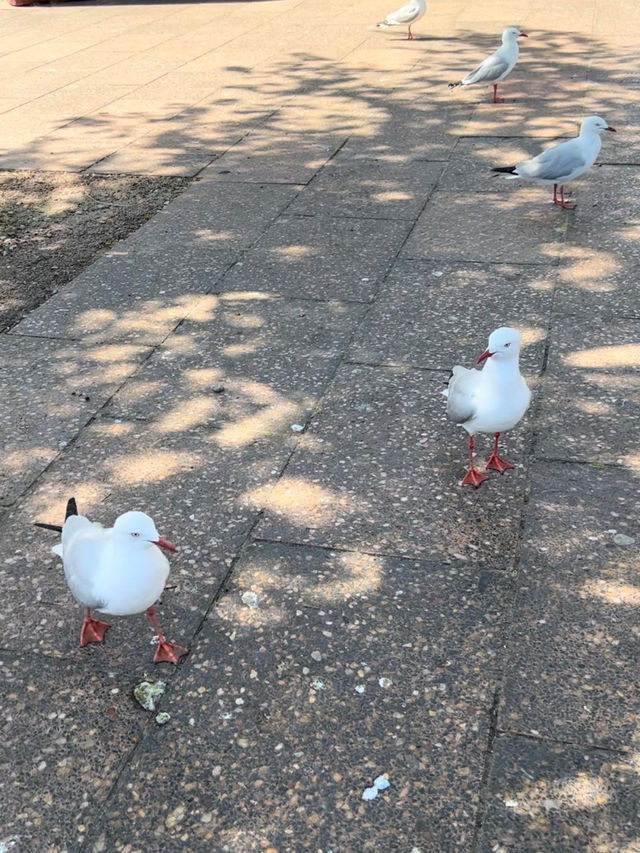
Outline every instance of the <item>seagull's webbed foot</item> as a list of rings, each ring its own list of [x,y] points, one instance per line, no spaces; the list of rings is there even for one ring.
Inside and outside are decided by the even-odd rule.
[[[488,476],[477,469],[471,466],[461,481],[461,485],[470,485],[477,488],[486,480],[488,480]]]
[[[108,623],[98,620],[92,618],[89,609],[85,610],[84,618],[80,634],[80,642],[81,646],[85,646],[90,643],[98,643],[103,641],[105,633],[111,627]]]
[[[177,664],[180,658],[189,652],[187,649],[176,644],[170,643],[164,639],[158,641],[157,649],[153,659],[153,663],[167,662]]]
[[[492,452],[485,466],[485,470],[495,470],[502,474],[505,471],[516,467],[508,461],[503,459],[496,454]]]

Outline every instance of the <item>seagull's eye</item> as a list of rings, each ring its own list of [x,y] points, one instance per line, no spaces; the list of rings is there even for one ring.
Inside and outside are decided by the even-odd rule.
[[[505,349],[506,348],[509,348],[511,346],[511,342],[508,342],[504,344]]]
[[[132,532],[131,535],[133,537],[139,537],[140,535],[140,533],[138,532]]]

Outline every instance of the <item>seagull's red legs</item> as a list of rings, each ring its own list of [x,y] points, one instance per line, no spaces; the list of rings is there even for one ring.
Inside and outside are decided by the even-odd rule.
[[[560,199],[561,197],[560,206],[564,209],[571,210],[575,209],[576,205],[565,201],[564,196],[564,187],[562,184],[560,187]]]
[[[504,99],[502,98],[498,98],[497,95],[498,84],[493,84],[493,98],[492,102],[495,103],[504,103]]]
[[[411,31],[411,25],[409,25],[408,28],[408,35],[407,39],[410,40],[414,40],[414,37]]]
[[[500,433],[496,431],[494,439],[494,446],[489,458],[485,466],[485,470],[496,470],[502,474],[506,470],[515,468],[513,464],[499,457],[497,453],[499,439]]]
[[[98,620],[92,619],[89,608],[85,608],[84,614],[84,618],[80,634],[80,643],[83,647],[92,642],[98,643],[103,641],[106,632],[110,626],[108,623]]]
[[[158,646],[153,659],[154,663],[167,662],[177,664],[181,656],[186,655],[188,650],[176,644],[169,643],[166,639],[160,626],[155,616],[155,612],[153,607],[148,607],[147,613],[157,635]]]
[[[560,202],[557,197],[557,183],[553,183],[553,203],[554,205],[558,205],[561,203]]]
[[[475,468],[473,463],[474,445],[474,440],[472,435],[470,435],[468,443],[469,453],[469,468],[466,474],[462,480],[460,485],[471,485],[477,488],[483,481],[488,479],[488,476]]]

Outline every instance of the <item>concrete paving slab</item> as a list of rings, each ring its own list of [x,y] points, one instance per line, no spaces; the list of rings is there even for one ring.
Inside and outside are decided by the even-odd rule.
[[[526,372],[539,372],[542,365],[556,272],[554,267],[412,261],[398,261],[383,284],[374,306],[355,335],[348,353],[348,359],[360,362],[448,370],[456,363],[472,365],[486,346],[486,340],[493,329],[501,325],[512,325],[523,331],[525,346],[520,360]]]
[[[583,465],[539,463],[532,468],[532,502],[526,514],[518,592],[508,643],[504,689],[498,721],[500,728],[561,741],[634,751],[638,748],[638,705],[634,685],[638,643],[635,633],[638,599],[637,574],[640,550],[635,523],[640,502],[635,473],[627,468],[599,468]]]
[[[429,195],[435,187],[442,170],[441,164],[411,160],[398,164],[387,163],[384,157],[379,159],[354,154],[343,150],[319,171],[309,185],[302,190],[287,211],[294,214],[365,217],[385,219],[407,219],[413,221],[422,209]]]
[[[466,468],[466,434],[446,420],[441,393],[447,373],[345,365],[339,372],[317,415],[307,430],[305,444],[299,447],[288,465],[285,475],[266,488],[245,494],[244,501],[264,511],[256,534],[265,539],[351,549],[357,541],[359,549],[379,553],[479,565],[508,570],[513,562],[524,479],[522,467],[506,476],[494,476],[480,491],[458,485]],[[523,426],[505,440],[505,454],[520,467],[527,460],[522,446]],[[478,465],[487,458],[489,438],[477,439]]]
[[[489,786],[488,808],[477,850],[482,853],[523,849],[531,853],[582,853],[586,850],[632,851],[637,837],[637,813],[639,808],[636,764],[617,753],[528,739],[503,736],[497,738],[494,748],[494,761]]]
[[[640,326],[638,322],[612,320],[601,325],[600,319],[590,320],[584,318],[552,331],[540,418],[545,426],[536,448],[536,454],[542,458],[580,460],[597,464],[618,463],[635,454],[640,440],[637,421],[640,402]]]
[[[344,348],[364,310],[361,305],[271,299],[260,293],[226,293],[219,298],[215,314],[204,327],[186,320],[125,388],[111,400],[106,412],[111,416],[147,420],[150,432],[159,434],[180,430],[202,435],[220,447],[245,446],[268,435],[292,436],[292,425],[304,425],[336,370]],[[167,389],[172,389],[170,404],[167,399]]]
[[[101,341],[118,341],[157,346],[187,316],[204,323],[212,316],[219,302],[210,292],[234,258],[229,253],[206,248],[185,250],[178,262],[172,255],[171,262],[165,253],[148,254],[119,243],[118,248],[103,257],[14,327],[8,336],[23,340],[24,336],[81,340],[92,346]]]
[[[76,661],[56,661],[19,655],[3,650],[0,654],[0,668],[3,686],[3,711],[1,727],[3,746],[0,784],[3,806],[3,842],[8,848],[36,849],[45,843],[49,849],[79,849],[100,807],[106,800],[132,750],[141,737],[146,714],[135,706],[130,693],[132,685],[124,679],[122,673],[102,666],[79,667]]]
[[[558,256],[565,237],[567,213],[549,203],[544,191],[510,187],[510,193],[489,194],[437,192],[431,197],[401,252],[401,258],[507,263],[517,258],[519,263],[551,264]],[[469,231],[461,225],[470,221],[475,224]]]
[[[509,166],[538,154],[542,148],[538,141],[509,138],[505,139],[485,138],[460,139],[449,161],[445,167],[442,177],[438,184],[438,189],[452,191],[501,193],[507,197],[515,188],[526,185],[521,181],[505,183],[507,179],[491,171],[493,167]]]
[[[295,298],[328,299],[345,299],[357,301],[370,301],[374,296],[378,286],[405,239],[411,224],[403,221],[326,217],[297,217],[286,215],[278,219],[240,263],[236,264],[223,279],[221,287],[223,291],[256,291]]]
[[[303,137],[258,129],[251,132],[242,140],[217,159],[213,165],[203,173],[203,180],[230,182],[255,182],[303,184],[308,182],[338,150],[345,140],[326,138],[308,142]]]
[[[295,190],[288,187],[222,185],[203,183],[197,185],[97,262],[14,328],[13,334],[76,338],[87,335],[90,340],[128,340],[157,344],[183,319],[189,316],[198,322],[206,322],[215,310],[218,301],[211,294],[230,265],[268,226],[295,195]],[[182,247],[178,258],[174,252],[176,244]]]
[[[194,851],[210,849],[212,843],[231,849],[344,849],[357,833],[359,850],[400,849],[472,849],[472,821],[493,692],[500,612],[509,586],[493,574],[482,576],[422,563],[260,543],[243,554],[234,579],[200,635],[192,657],[163,706],[172,716],[170,727],[150,730],[95,835],[116,850],[126,841],[138,845],[151,832],[159,844],[179,842]],[[388,774],[390,787],[370,803],[361,794],[382,773]],[[241,601],[245,591],[256,592],[258,606],[252,609]],[[403,647],[396,646],[389,632],[402,624]],[[149,797],[151,779],[161,787],[164,795]],[[425,589],[434,607],[424,610]],[[159,764],[154,757],[159,752],[167,757]]]
[[[60,453],[130,375],[134,373],[149,352],[145,347],[131,345],[89,346],[61,341],[0,335],[0,350],[3,448],[0,464],[0,506],[12,503]]]
[[[577,245],[565,246],[564,257],[558,270],[558,281],[555,299],[555,309],[558,315],[569,317],[620,319],[640,319],[640,308],[637,301],[637,283],[640,279],[640,265],[620,258],[614,253],[605,248],[591,249]]]

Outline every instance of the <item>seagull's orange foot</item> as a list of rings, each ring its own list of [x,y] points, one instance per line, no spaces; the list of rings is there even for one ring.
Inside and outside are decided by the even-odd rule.
[[[103,641],[105,633],[111,627],[108,623],[85,616],[81,630],[80,637],[81,646],[85,646],[90,643],[98,643]]]
[[[153,660],[154,663],[167,662],[177,664],[180,658],[188,653],[189,650],[179,645],[170,643],[165,640],[159,642]]]
[[[472,467],[470,467],[467,473],[461,481],[461,485],[471,485],[477,488],[480,486],[483,481],[488,480],[488,476],[477,469]]]
[[[564,209],[569,210],[573,210],[576,208],[576,204],[569,203],[569,202],[564,201],[559,205]]]
[[[489,458],[485,466],[485,470],[495,470],[502,474],[504,471],[516,468],[513,464],[501,458],[496,454],[492,453]]]

